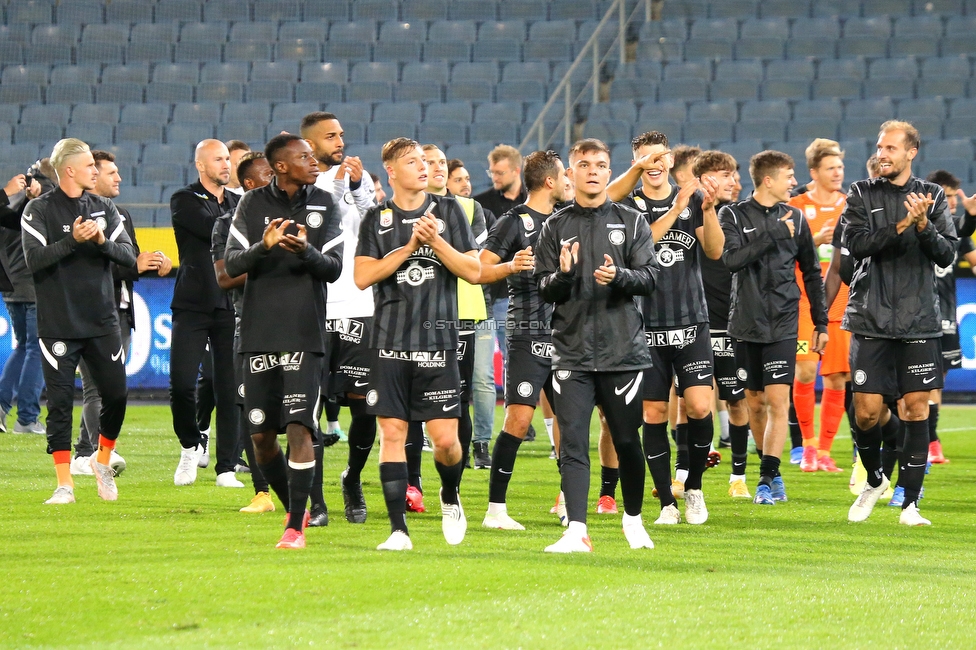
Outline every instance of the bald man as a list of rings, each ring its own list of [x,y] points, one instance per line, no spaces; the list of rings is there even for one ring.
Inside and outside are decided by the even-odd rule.
[[[220,140],[204,140],[197,145],[195,155],[198,180],[175,192],[171,199],[172,221],[179,252],[179,265],[172,302],[172,333],[170,359],[170,398],[174,430],[181,445],[180,460],[174,476],[174,485],[183,486],[195,483],[199,463],[207,442],[196,424],[195,409],[195,387],[199,368],[205,354],[212,354],[216,411],[216,482],[219,487],[245,487],[233,474],[238,456],[237,409],[235,403],[234,359],[233,348],[235,317],[229,295],[218,286],[210,254],[211,237],[216,219],[236,208],[238,196],[226,189],[231,177],[231,159],[227,147]]]

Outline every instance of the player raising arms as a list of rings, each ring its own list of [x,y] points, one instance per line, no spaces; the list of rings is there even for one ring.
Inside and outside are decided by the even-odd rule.
[[[723,260],[733,275],[733,295],[729,320],[729,334],[737,340],[736,358],[738,376],[745,384],[751,428],[761,455],[760,479],[753,501],[758,504],[772,505],[787,498],[779,470],[781,454],[786,437],[790,390],[795,370],[799,291],[794,266],[799,263],[804,285],[810,300],[811,317],[816,327],[812,347],[815,352],[822,351],[827,341],[827,318],[822,280],[810,229],[799,210],[785,204],[795,183],[793,158],[778,151],[763,151],[750,159],[750,173],[756,189],[751,198],[724,206],[718,214],[726,236]]]
[[[458,419],[460,415],[457,318],[457,278],[477,284],[480,274],[477,247],[465,213],[456,200],[427,193],[427,167],[421,145],[409,138],[398,138],[385,143],[381,156],[393,190],[391,198],[370,210],[362,222],[354,272],[355,284],[362,289],[374,285],[375,312],[370,344],[373,352],[367,397],[368,412],[377,416],[381,433],[380,477],[391,524],[391,535],[377,550],[408,550],[412,548],[405,519],[408,474],[404,447],[409,421],[424,421],[434,447],[435,465],[441,478],[442,531],[449,545],[460,544],[466,532],[466,519],[457,493],[462,471],[461,447],[458,441]]]
[[[567,553],[593,551],[586,529],[587,499],[589,487],[589,425],[594,405],[602,405],[619,461],[621,490],[624,502],[623,530],[631,548],[654,548],[641,519],[645,474],[639,435],[642,417],[640,398],[644,373],[652,364],[644,336],[641,316],[634,296],[649,296],[654,290],[658,271],[650,229],[639,213],[609,200],[606,189],[611,174],[609,148],[597,139],[585,139],[576,143],[570,151],[570,167],[575,189],[575,201],[546,220],[537,243],[535,274],[542,299],[554,303],[552,319],[552,356],[554,407],[560,430],[561,481],[569,523],[563,538],[546,548],[547,552]]]

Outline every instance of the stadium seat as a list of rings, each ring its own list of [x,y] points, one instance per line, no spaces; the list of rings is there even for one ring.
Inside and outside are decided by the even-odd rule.
[[[787,141],[798,142],[809,142],[816,138],[825,138],[836,139],[837,135],[837,121],[827,117],[821,117],[817,118],[797,118],[787,124]]]
[[[734,125],[734,133],[736,141],[752,140],[755,139],[781,140],[785,139],[785,135],[787,120],[783,119],[767,118],[757,118],[749,117],[742,120]]]
[[[477,26],[474,21],[458,20],[450,21],[437,21],[431,24],[428,34],[428,41],[435,42],[456,42],[469,44],[474,43],[477,39]]]
[[[71,64],[73,57],[73,47],[69,45],[45,43],[28,45],[24,49],[24,61],[29,64],[35,63],[56,64]]]
[[[244,104],[234,103],[225,105],[221,119],[222,122],[245,122],[266,123],[270,121],[271,117],[271,107],[270,103],[264,102],[251,102]]]
[[[113,125],[113,126],[119,122],[120,112],[120,105],[104,103],[102,104],[80,104],[75,106],[71,112],[70,122],[73,124],[80,123],[91,123]]]
[[[496,86],[496,101],[522,101],[529,102],[546,100],[546,85],[539,82],[528,80],[521,81],[503,81]]]
[[[228,141],[234,139],[249,143],[262,143],[266,142],[266,124],[262,123],[258,124],[253,122],[227,122],[225,121],[217,126],[217,138],[224,141]]]
[[[498,15],[496,2],[493,0],[451,0],[449,7],[449,15],[451,20],[463,20],[492,21],[496,20]]]
[[[196,87],[196,100],[200,102],[238,102],[243,100],[243,88],[244,84],[236,82],[219,81],[221,82],[203,82]]]
[[[700,101],[705,101],[707,97],[708,84],[705,80],[697,78],[681,78],[664,81],[659,88],[659,100],[683,100],[687,102]]]
[[[306,2],[304,6],[304,18],[306,21],[311,20],[320,20],[327,19],[338,22],[349,20],[349,4],[348,0],[317,0],[314,2]]]
[[[120,202],[129,203],[156,203],[160,202],[161,185],[149,183],[144,185],[123,187],[122,190],[123,194],[120,197]],[[126,182],[133,180],[132,178],[124,178],[123,181]],[[138,162],[129,158],[127,162]],[[116,154],[117,162],[119,162],[120,157]]]
[[[669,16],[681,17],[688,19],[693,19],[706,18],[708,11],[708,4],[699,0],[673,0],[667,4],[667,12]]]
[[[46,88],[46,102],[51,103],[73,104],[77,103],[92,103],[94,100],[94,89],[92,85],[87,83],[53,83]]]
[[[188,122],[205,122],[216,123],[220,121],[221,112],[221,108],[220,104],[214,103],[178,103],[173,106],[173,112],[172,123],[176,124]]]
[[[207,0],[203,5],[203,14],[205,22],[233,21],[251,21],[250,4],[243,4],[237,0]]]
[[[115,127],[116,141],[121,142],[126,142],[149,143],[154,142],[161,143],[163,134],[163,123],[155,122],[125,123],[121,123]]]
[[[643,41],[638,44],[638,60],[661,61],[666,62],[683,60],[684,43],[679,41]]]
[[[427,107],[425,113],[425,120],[434,121],[447,121],[460,122],[466,124],[470,124],[472,117],[472,106],[470,102],[462,101],[451,101],[441,104],[432,104]]]
[[[784,17],[768,17],[760,19],[752,18],[747,18],[742,22],[740,30],[740,40],[756,38],[772,38],[785,39],[789,37],[790,33],[789,21]]]
[[[282,81],[260,80],[251,82],[244,85],[244,101],[248,103],[255,102],[261,104],[271,102],[289,102],[294,101],[294,85],[290,83]]]
[[[573,48],[571,42],[555,39],[539,39],[527,41],[522,48],[522,58],[527,62],[542,62],[573,61]]]
[[[144,92],[145,84],[128,82],[105,82],[95,87],[95,101],[100,104],[105,103],[112,104],[133,103],[142,102],[144,99]]]
[[[450,121],[428,120],[419,125],[418,130],[418,138],[421,142],[428,143],[437,143],[443,147],[448,143],[456,142],[461,143],[467,142],[467,123]]]
[[[761,58],[766,59],[783,57],[786,39],[777,37],[752,37],[754,38],[744,39],[739,41],[734,44],[734,54],[736,59],[748,59]]]
[[[938,170],[944,170],[949,172],[959,178],[964,182],[969,183],[971,159],[961,158],[931,157],[927,156],[921,167],[929,173]]]
[[[373,116],[374,121],[412,121],[418,123],[422,121],[422,108],[419,102],[409,102],[389,103],[381,103],[376,105]]]
[[[947,107],[944,98],[940,96],[935,97],[925,97],[917,99],[908,99],[898,102],[897,111],[897,118],[909,121],[921,118],[928,117],[936,118],[943,121],[947,116]]]
[[[6,65],[3,69],[0,81],[1,85],[24,83],[42,85],[46,85],[50,79],[51,66],[34,64],[35,65]]]
[[[88,43],[97,42],[119,44],[128,42],[130,33],[130,26],[122,24],[89,24],[84,27],[82,34],[82,43]]]
[[[102,83],[129,83],[145,85],[149,83],[150,74],[148,64],[142,63],[134,63],[129,65],[109,65],[104,68],[102,72]]]
[[[861,15],[861,0],[813,0],[812,5],[812,14],[816,17],[824,17],[847,16],[856,17]]]
[[[299,67],[297,62],[291,61],[265,62],[257,61],[252,64],[250,80],[255,81],[280,81],[290,83],[296,83],[299,78]]]
[[[959,139],[954,139],[933,141],[925,145],[926,155],[926,160],[933,157],[953,158],[960,159],[973,160],[974,149],[972,140],[967,138],[961,138]]]
[[[453,64],[451,71],[451,82],[480,82],[490,84],[496,84],[499,80],[500,74],[498,64],[493,62],[475,62],[473,63],[462,62]]]
[[[16,83],[6,83],[0,84],[0,103],[9,104],[16,104],[41,103],[41,87],[39,84],[18,82]]]
[[[229,23],[224,20],[220,21],[213,21],[202,23],[190,23],[184,24],[180,31],[180,43],[190,42],[205,43],[223,43],[227,41],[229,29]]]
[[[364,42],[371,43],[376,40],[376,23],[371,20],[366,21],[352,22],[336,22],[332,24],[329,33],[329,42]]]
[[[763,18],[804,18],[810,16],[810,4],[808,0],[763,0],[759,5],[759,15]]]
[[[789,102],[785,100],[772,100],[770,101],[751,101],[743,103],[740,109],[741,119],[769,119],[787,121],[791,118],[791,111]]]
[[[502,81],[514,81],[531,80],[546,83],[550,82],[550,69],[548,63],[538,62],[511,62],[505,64],[502,71]]]
[[[416,138],[416,127],[414,123],[405,121],[374,121],[368,125],[367,132],[367,142],[371,145],[382,145],[387,142],[398,137]]]
[[[423,2],[405,2],[401,4],[401,14],[402,20],[406,22],[443,20],[447,19],[448,13],[448,4],[447,0],[426,0]]]
[[[736,102],[732,101],[724,101],[720,102],[711,102],[690,104],[688,111],[688,122],[694,122],[700,120],[721,120],[729,122],[735,122],[738,118],[738,108]]]
[[[275,60],[279,62],[287,61],[306,62],[320,62],[322,57],[321,44],[317,42],[305,39],[296,39],[278,42],[275,46]]]
[[[886,0],[881,3],[873,2],[865,0],[862,4],[863,15],[866,17],[892,15],[890,16],[908,15],[911,11],[912,0]]]
[[[489,40],[476,42],[471,48],[473,61],[520,61],[522,58],[522,41],[514,39],[504,40],[500,39]]]
[[[152,103],[163,103],[194,102],[194,87],[191,83],[168,82],[159,82],[155,80],[146,87],[146,101]]]
[[[272,45],[269,43],[241,41],[243,42],[229,42],[224,47],[224,60],[229,63],[234,62],[245,62],[267,60],[271,59]]]
[[[864,118],[875,119],[879,124],[885,120],[894,118],[895,114],[893,102],[888,98],[857,100],[847,102],[844,115],[845,120]]]
[[[52,3],[46,0],[28,0],[12,3],[7,9],[7,22],[12,23],[35,24],[48,24],[52,22],[53,18],[53,10]]]
[[[202,8],[200,0],[160,0],[155,8],[155,20],[158,22],[175,22],[179,21],[188,22],[198,22],[202,20]],[[113,0],[109,15],[113,14],[118,0]]]
[[[575,22],[571,20],[555,20],[547,21],[544,20],[532,23],[529,27],[529,41],[542,40],[555,40],[572,42],[576,40],[577,31]]]
[[[401,77],[404,82],[413,82],[424,81],[435,82],[439,84],[445,84],[449,81],[450,71],[448,63],[444,61],[438,62],[412,63],[405,64],[401,73]]]
[[[25,107],[24,117],[33,122],[46,123],[60,125],[67,124],[71,106],[59,104],[48,104],[46,105],[37,105]]]
[[[521,20],[509,20],[507,21],[490,21],[482,23],[478,30],[478,41],[516,41],[520,43],[524,42],[527,36],[526,23]]]
[[[298,0],[256,0],[253,7],[254,15],[254,21],[263,20],[275,22],[286,21],[299,21],[301,17],[302,3]]]
[[[546,21],[548,12],[547,0],[502,0],[498,5],[499,18],[502,20],[522,19],[532,21]]]
[[[245,83],[248,79],[248,63],[230,63],[208,62],[203,65],[200,76],[200,81],[204,83],[219,82],[228,82]]]
[[[497,102],[495,103],[486,103],[478,105],[474,110],[474,118],[473,123],[484,121],[510,121],[519,123],[523,120],[524,108],[521,102]]]
[[[329,82],[339,84],[344,84],[348,82],[349,78],[348,66],[346,62],[341,62],[317,63],[312,64],[308,63],[302,63],[300,78],[302,82],[312,82],[316,83]]]
[[[174,47],[173,61],[180,62],[221,61],[223,44],[215,42],[203,42],[190,41],[177,43]]]
[[[573,2],[551,2],[549,8],[550,16],[550,20],[554,21],[561,20],[572,20],[576,21],[591,20],[597,18],[596,9],[596,3],[591,0],[576,0]]]
[[[396,83],[398,80],[398,71],[399,67],[396,63],[388,62],[361,62],[353,64],[351,72],[351,80],[353,83],[368,82],[379,82]]]
[[[963,15],[963,0],[914,0],[913,5],[913,12],[915,16],[928,15],[959,16]]]
[[[31,36],[30,40],[31,44],[46,44],[73,45],[78,42],[81,29],[76,25],[60,25],[44,24],[35,26],[31,32]]]
[[[583,131],[583,137],[590,138],[597,138],[609,144],[622,143],[630,142],[631,136],[631,124],[622,120],[588,120],[584,126]]]
[[[401,41],[379,41],[374,45],[373,52],[373,60],[387,62],[415,62],[422,60],[422,44],[417,42]]]
[[[124,59],[123,53],[125,48],[122,45],[98,42],[92,43],[83,43],[76,48],[76,60],[79,64],[90,63],[105,64],[122,63]]]
[[[508,121],[486,120],[473,123],[469,128],[470,132],[470,137],[471,141],[502,143],[507,143],[511,144],[519,142],[519,123]]]
[[[732,58],[733,54],[733,43],[727,41],[723,38],[692,38],[685,42],[684,47],[684,55],[687,60],[706,59]]]
[[[346,99],[350,101],[379,102],[382,101],[392,101],[392,83],[376,81],[350,83],[346,86],[345,93]]]
[[[136,174],[139,185],[148,184],[180,184],[185,182],[185,177],[183,165],[164,163],[151,161],[144,162],[136,168]]]
[[[212,122],[186,122],[174,123],[166,126],[166,142],[170,144],[179,143],[184,143],[195,144],[205,139],[214,138],[214,126]]]
[[[157,163],[183,165],[191,163],[193,159],[193,148],[189,147],[184,143],[170,144],[162,144],[154,143],[145,145],[143,156],[143,160]]]
[[[291,128],[296,130],[303,117],[313,112],[318,112],[322,110],[322,103],[309,102],[297,103],[277,104],[273,107],[272,118],[272,122],[292,122],[296,125]],[[344,116],[338,116],[341,121]]]
[[[702,119],[685,122],[682,131],[683,142],[700,145],[704,148],[710,148],[712,143],[733,140],[733,124],[730,120],[716,119]]]
[[[711,81],[711,64],[707,62],[677,62],[666,64],[663,68],[664,72],[663,79],[669,81],[680,79],[699,79],[705,81]]]
[[[687,119],[687,106],[684,102],[676,101],[662,101],[657,103],[644,104],[639,111],[638,122],[643,123],[647,123],[656,120],[665,120],[683,122]]]
[[[318,21],[313,21],[307,20],[303,22],[289,22],[281,24],[278,35],[278,41],[297,40],[325,41],[327,37],[329,29],[328,21],[324,20]]]
[[[354,122],[368,123],[372,120],[373,108],[372,104],[368,102],[331,102],[327,104],[326,110],[335,114],[341,118],[344,128],[346,122],[356,121]]]
[[[295,86],[295,102],[319,102],[342,101],[344,96],[343,87],[339,84],[332,82],[307,82],[303,81]]]
[[[688,39],[688,26],[687,21],[683,20],[666,19],[661,21],[654,21],[643,23],[639,28],[639,40],[646,41],[672,40],[682,42]]]
[[[627,121],[632,123],[637,121],[637,106],[632,102],[609,102],[594,104],[590,106],[587,118],[594,120],[605,120],[610,119]]]
[[[405,41],[419,43],[423,42],[427,40],[427,29],[425,23],[421,22],[400,22],[390,21],[381,24],[379,34],[379,41]]]
[[[357,0],[351,3],[352,13],[352,20],[367,20],[390,21],[396,21],[398,17],[398,8],[397,3],[392,0]]]
[[[198,63],[180,63],[176,64],[157,64],[152,69],[152,83],[158,83],[162,82],[171,83],[178,83],[182,82],[194,84],[198,83],[200,79],[200,67]]]
[[[394,101],[399,102],[411,101],[428,103],[442,101],[444,84],[436,81],[420,81],[404,81],[394,86]]]
[[[732,18],[751,17],[756,15],[757,11],[757,5],[762,4],[756,0],[721,0],[709,2],[709,15],[712,19],[723,18]]]
[[[448,61],[469,61],[471,58],[471,45],[462,42],[452,41],[436,41],[423,44],[422,49],[422,60],[427,62]]]
[[[278,26],[277,22],[258,21],[260,22],[237,22],[232,24],[228,41],[233,42],[254,42],[269,43],[277,40]]]
[[[822,99],[805,102],[799,102],[794,105],[793,112],[793,118],[797,120],[823,118],[829,119],[835,122],[839,122],[843,117],[843,108],[841,102],[836,99]]]

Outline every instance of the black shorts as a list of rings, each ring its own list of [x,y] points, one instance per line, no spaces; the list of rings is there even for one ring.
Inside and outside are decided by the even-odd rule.
[[[854,392],[887,395],[904,395],[911,392],[922,392],[943,388],[942,353],[939,338],[908,340],[871,338],[855,334],[852,338],[851,353],[852,386]]]
[[[707,324],[703,323],[674,329],[646,331],[645,337],[654,365],[645,372],[643,395],[645,401],[668,402],[673,381],[679,396],[683,395],[684,388],[696,386],[712,386],[713,378],[712,356]]]
[[[724,329],[710,332],[713,366],[719,399],[734,402],[744,398],[744,386],[737,376],[737,368],[735,356],[736,342]]]
[[[459,387],[460,381],[456,351],[451,350],[407,352],[403,351],[373,350],[370,377],[370,389],[366,395],[367,413],[381,417],[388,417],[408,421],[424,421],[448,418],[459,418],[461,413]]]
[[[508,353],[505,378],[505,405],[516,404],[535,407],[538,403],[541,391],[545,391],[547,397],[551,398],[551,366],[552,344],[548,341],[534,341],[526,339],[510,339],[508,345]]]
[[[369,390],[369,368],[373,354],[368,345],[372,323],[372,317],[365,318],[331,319],[326,321],[326,355],[323,367],[322,394],[328,397],[336,396],[342,399],[348,394],[364,396]]]
[[[794,380],[796,357],[796,338],[766,344],[737,340],[735,354],[738,379],[744,384],[746,389],[754,391],[763,391],[765,386],[776,384],[792,385]]]
[[[315,417],[321,377],[322,354],[306,352],[273,352],[265,353],[245,352],[244,385],[244,404],[249,434],[273,430],[282,432],[289,423],[298,422],[315,433],[318,429]]]
[[[472,389],[474,368],[475,344],[475,331],[460,331],[457,352],[457,361],[460,378],[460,385],[459,394],[461,402],[466,403],[470,403],[472,398]]]
[[[962,361],[960,339],[958,331],[951,333],[944,333],[940,339],[940,343],[942,360],[942,368],[943,374],[954,369],[958,369],[962,367]]]

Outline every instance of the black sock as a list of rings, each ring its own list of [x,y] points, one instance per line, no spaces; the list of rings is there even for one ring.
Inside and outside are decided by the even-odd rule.
[[[458,504],[458,488],[460,483],[463,470],[463,463],[462,461],[450,466],[445,465],[435,460],[435,466],[441,479],[442,486],[441,495],[441,499],[445,504],[454,505]]]
[[[758,445],[756,445],[756,449],[755,450],[758,458],[760,462],[762,461],[763,457],[763,452],[762,448]]]
[[[244,434],[241,442],[246,458],[248,465],[251,470],[251,478],[255,493],[256,494],[263,492],[269,492],[269,487],[268,482],[260,468],[257,462],[252,441],[248,435]]]
[[[421,422],[410,422],[408,428],[408,433],[405,445],[406,460],[408,468],[408,484],[423,492],[421,477],[421,470],[423,446],[423,427]]]
[[[361,399],[349,399],[352,417],[348,434],[348,460],[347,479],[352,485],[361,481],[361,471],[365,466],[376,438],[376,420],[375,416],[367,414],[365,400]]]
[[[644,423],[643,428],[643,442],[644,454],[651,477],[658,494],[662,508],[677,503],[671,491],[670,444],[668,440],[667,423],[655,424]]]
[[[304,517],[309,498],[309,494],[314,479],[315,467],[297,469],[289,462],[287,469],[287,479],[289,491],[288,522],[287,527],[297,530],[302,531]]]
[[[688,443],[688,476],[685,482],[685,489],[701,490],[702,486],[702,476],[706,468],[713,435],[713,419],[710,412],[705,418],[699,419],[688,417],[687,429]]]
[[[492,453],[489,483],[489,503],[505,503],[507,491],[520,445],[522,440],[502,430],[496,439]]]
[[[795,409],[792,400],[792,391],[789,411],[788,422],[790,432],[791,448],[802,447],[803,445],[803,440],[801,431]]]
[[[401,531],[408,534],[406,518],[407,463],[381,463],[379,465],[379,473],[383,492],[387,507],[392,532]]]
[[[689,470],[688,444],[688,424],[676,424],[676,451],[675,470],[680,469]]]
[[[767,455],[762,458],[760,466],[760,485],[771,485],[773,479],[779,475],[780,459],[771,455]]]
[[[461,416],[458,423],[458,437],[462,450],[462,457],[461,461],[462,473],[465,466],[469,464],[470,450],[473,432],[472,422],[470,413],[469,402],[461,402]]]
[[[601,465],[601,484],[600,497],[607,496],[615,499],[616,490],[619,479],[619,468],[613,468]]]
[[[871,487],[877,487],[881,484],[883,475],[881,453],[882,434],[880,425],[876,424],[868,430],[858,430],[856,443],[859,456],[862,464],[867,472],[867,480]]]
[[[340,407],[337,401],[333,398],[330,398],[324,401],[324,409],[326,416],[327,422],[334,422],[338,421],[340,411]]]
[[[923,483],[927,461],[929,438],[929,421],[911,421],[905,423],[906,435],[904,446],[900,460],[900,474],[899,479],[904,487],[905,495],[903,509],[917,502]]]
[[[636,435],[617,437],[613,442],[618,454],[620,478],[621,497],[623,501],[625,514],[632,516],[640,516],[642,509],[646,474],[642,454],[641,443]]]
[[[313,480],[310,489],[309,495],[312,509],[325,509],[326,507],[323,492],[323,468],[324,448],[321,443],[313,443],[315,458],[315,463]]]
[[[732,459],[732,474],[741,476],[745,474],[748,454],[748,443],[749,425],[737,425],[730,423],[729,430]]]
[[[898,461],[903,437],[901,433],[902,423],[892,411],[889,421],[881,427],[882,437],[882,449],[881,453],[882,463],[882,470],[885,476],[892,480],[894,468]]]
[[[283,453],[279,448],[277,454],[267,463],[259,464],[262,473],[270,486],[271,489],[282,503],[283,507],[287,510],[289,503],[287,464]]]
[[[929,443],[939,441],[939,437],[937,431],[939,416],[939,404],[930,404],[929,407],[928,427]]]

